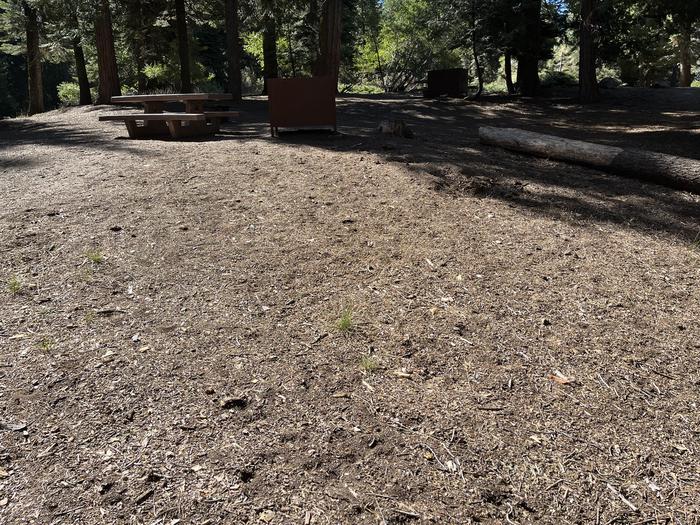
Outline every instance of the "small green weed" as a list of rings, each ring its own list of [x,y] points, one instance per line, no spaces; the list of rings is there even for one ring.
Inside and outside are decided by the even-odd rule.
[[[16,295],[20,293],[22,289],[22,284],[18,277],[16,276],[12,276],[8,282],[8,289],[11,294]]]
[[[360,365],[362,371],[368,374],[371,374],[377,370],[379,366],[377,359],[373,356],[363,356],[361,360]]]
[[[87,259],[94,264],[100,264],[104,262],[104,257],[100,250],[96,249],[97,250],[88,251],[86,254]]]
[[[38,345],[40,349],[46,352],[50,351],[54,346],[55,344],[53,340],[49,338],[44,338]]]
[[[355,325],[354,324],[352,310],[348,308],[349,309],[344,310],[336,324],[338,331],[346,333],[352,331]]]
[[[84,314],[84,320],[87,326],[88,325],[92,325],[96,319],[97,315],[95,311],[91,310]]]

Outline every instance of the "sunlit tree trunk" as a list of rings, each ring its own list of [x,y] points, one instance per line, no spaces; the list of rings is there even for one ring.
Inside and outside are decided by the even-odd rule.
[[[477,7],[474,0],[470,3],[471,21],[471,37],[472,51],[478,83],[478,88],[476,93],[471,97],[475,99],[479,98],[483,92],[484,84],[484,78],[483,71],[479,57],[478,37],[477,18],[476,14]]]
[[[579,98],[582,103],[587,103],[594,102],[600,99],[600,96],[596,74],[596,67],[595,46],[593,34],[593,19],[595,7],[595,0],[581,0],[580,44],[579,63]]]
[[[504,60],[505,80],[508,94],[511,95],[515,93],[515,87],[513,82],[512,73],[512,54],[510,50],[505,52]]]
[[[691,34],[692,32],[692,27],[685,27],[677,39],[679,51],[680,67],[680,74],[679,83],[680,87],[690,87],[693,79],[692,74]]]
[[[192,91],[189,41],[187,27],[185,4],[184,0],[175,0],[176,24],[177,42],[180,66],[180,88],[182,92],[188,93]]]
[[[319,35],[320,41],[320,53],[314,71],[314,76],[332,76],[337,83],[339,73],[341,54],[342,18],[342,8],[343,4],[342,0],[325,0],[323,6]]]
[[[225,0],[226,33],[227,43],[228,83],[228,90],[236,102],[240,101],[242,97],[241,58],[240,26],[239,11],[239,0]]]
[[[26,2],[23,2],[22,6],[26,22],[27,67],[28,74],[29,106],[28,110],[29,114],[40,113],[44,111],[42,68],[42,64],[40,48],[40,40],[38,12]]]
[[[110,104],[112,96],[117,96],[121,94],[114,42],[112,23],[109,0],[100,0],[95,23],[95,32],[98,63],[98,93],[97,104]]]
[[[296,64],[296,60],[294,50],[294,37],[292,25],[288,23],[287,28],[287,45],[292,77],[297,77]]]

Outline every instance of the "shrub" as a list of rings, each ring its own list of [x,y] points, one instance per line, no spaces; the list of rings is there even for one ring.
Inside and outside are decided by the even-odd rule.
[[[574,86],[578,86],[578,79],[572,75],[568,73],[561,71],[555,71],[551,72],[547,72],[542,80],[542,87],[561,87],[565,86],[567,87]]]
[[[57,86],[57,90],[60,103],[65,106],[78,105],[80,98],[80,89],[78,84],[74,82],[62,82]]]

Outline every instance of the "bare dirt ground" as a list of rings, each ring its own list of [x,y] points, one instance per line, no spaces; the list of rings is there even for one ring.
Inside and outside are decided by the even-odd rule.
[[[400,98],[342,99],[340,135],[286,134],[279,140],[267,138],[263,100],[244,102],[242,122],[211,141],[125,141],[123,127],[96,121],[108,108],[74,109],[0,123],[0,520],[7,524],[344,523],[698,523],[700,514],[700,236],[700,197],[583,168],[513,154],[478,145],[476,130],[481,124],[517,126],[700,158],[700,94],[691,90],[643,91],[619,90],[602,105],[583,109],[561,98],[531,102],[489,99],[477,104]],[[409,140],[375,136],[371,129],[386,117],[407,119],[417,136]]]

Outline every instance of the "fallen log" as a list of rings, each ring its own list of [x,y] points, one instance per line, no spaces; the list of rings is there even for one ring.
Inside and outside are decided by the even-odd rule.
[[[569,139],[512,128],[481,127],[478,133],[482,143],[536,156],[565,161],[599,168],[611,173],[688,191],[700,194],[700,161],[692,159],[652,152],[601,145],[593,143]]]

